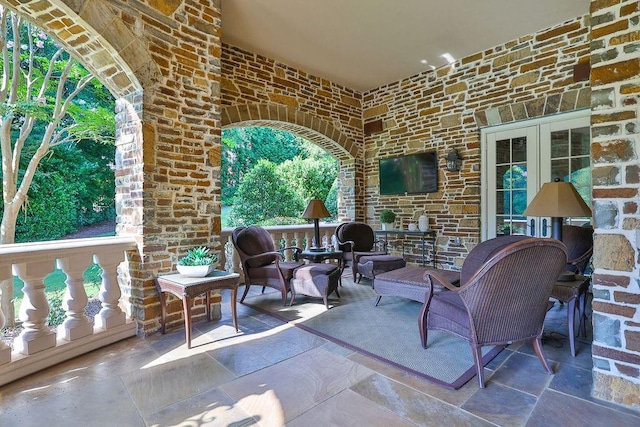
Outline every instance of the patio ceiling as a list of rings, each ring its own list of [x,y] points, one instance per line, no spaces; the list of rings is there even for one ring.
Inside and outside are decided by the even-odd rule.
[[[448,53],[455,58],[462,58],[516,38],[588,13],[590,0],[356,0],[222,0],[222,38],[223,42],[257,53],[356,90],[365,91],[417,74],[430,68],[445,65],[446,61],[441,55]]]

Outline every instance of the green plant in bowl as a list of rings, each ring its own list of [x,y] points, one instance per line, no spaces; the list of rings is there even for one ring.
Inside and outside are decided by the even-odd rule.
[[[396,219],[396,214],[392,211],[388,209],[384,209],[380,214],[380,222],[385,224],[394,223]]]
[[[218,255],[210,253],[209,248],[203,247],[196,248],[188,249],[186,256],[178,260],[177,269],[182,275],[188,277],[204,277],[211,273],[218,266]]]

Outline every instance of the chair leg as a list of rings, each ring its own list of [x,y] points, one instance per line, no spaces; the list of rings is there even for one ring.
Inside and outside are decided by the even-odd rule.
[[[426,349],[427,347],[428,334],[427,321],[427,315],[428,305],[424,304],[419,314],[418,321],[419,330],[421,341],[422,347]]]
[[[480,388],[485,388],[484,379],[484,368],[482,360],[482,354],[481,347],[472,345],[472,350],[475,364],[477,372],[478,383]]]
[[[542,340],[540,335],[539,337],[533,339],[533,344],[535,352],[540,361],[547,373],[552,374],[554,373],[552,369],[549,366],[543,354],[542,349]]]
[[[240,303],[242,303],[247,295],[250,287],[251,285],[249,283],[245,283],[245,289],[242,296],[240,300]]]
[[[381,299],[381,296],[378,296],[375,303],[375,306],[379,306],[378,305]]]

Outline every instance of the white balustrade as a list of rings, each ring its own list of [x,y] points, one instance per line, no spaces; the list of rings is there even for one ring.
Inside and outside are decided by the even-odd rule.
[[[118,282],[118,266],[126,259],[125,252],[137,249],[135,239],[126,237],[106,237],[100,238],[0,245],[0,281],[3,293],[8,289],[13,290],[13,275],[17,276],[24,282],[23,297],[19,310],[22,332],[14,340],[13,351],[0,340],[0,386],[37,371],[118,341],[136,334],[135,322],[127,319],[120,306],[121,291]],[[44,279],[55,270],[56,265],[67,276],[65,282],[66,286],[62,306],[65,311],[65,319],[55,332],[46,322],[50,310],[45,291]],[[99,293],[102,309],[95,318],[96,328],[85,314],[88,300],[84,285],[83,274],[94,260],[103,270],[101,288]],[[0,329],[5,326],[7,316],[14,316],[13,312],[8,313],[0,308]]]
[[[53,271],[54,262],[50,260],[49,262],[33,262],[14,264],[13,271],[25,284],[22,291],[24,296],[19,311],[19,318],[22,322],[23,329],[19,336],[14,340],[14,347],[17,352],[28,355],[56,346],[56,333],[50,329],[46,323],[49,312],[49,307],[45,291],[44,278]]]
[[[67,286],[65,292],[62,306],[66,313],[66,317],[64,321],[58,328],[58,336],[68,341],[77,339],[93,334],[93,324],[85,314],[85,310],[88,304],[88,299],[84,285],[84,279],[83,275],[92,263],[92,259],[90,253],[86,253],[71,260],[70,258],[62,258],[57,260],[57,267],[66,274],[67,278],[65,282]]]

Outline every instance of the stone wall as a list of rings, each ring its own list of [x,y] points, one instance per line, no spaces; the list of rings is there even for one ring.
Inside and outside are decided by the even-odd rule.
[[[285,130],[301,136],[315,143],[333,155],[339,162],[340,193],[339,218],[343,220],[363,219],[364,177],[362,173],[363,152],[362,147],[362,95],[355,91],[264,57],[232,46],[224,45],[222,53],[222,88],[223,126],[269,126]]]
[[[589,107],[589,79],[574,75],[574,69],[589,62],[589,18],[581,17],[458,60],[455,64],[414,76],[364,93],[363,114],[365,128],[374,129],[365,137],[366,221],[377,225],[380,210],[388,208],[399,214],[404,228],[416,211],[427,212],[431,225],[438,233],[438,263],[444,267],[459,267],[467,253],[480,239],[480,127]],[[378,159],[436,149],[439,159],[439,192],[413,196],[379,196]],[[443,158],[452,148],[457,148],[464,159],[461,172],[447,172]]]
[[[638,120],[640,91],[640,3],[635,0],[595,0],[591,2],[592,26],[591,32],[592,142],[592,173],[595,227],[593,292],[594,340],[592,350],[594,362],[594,396],[640,408],[640,267],[640,254],[635,230],[640,227],[640,170],[639,166],[640,140],[640,125]]]

